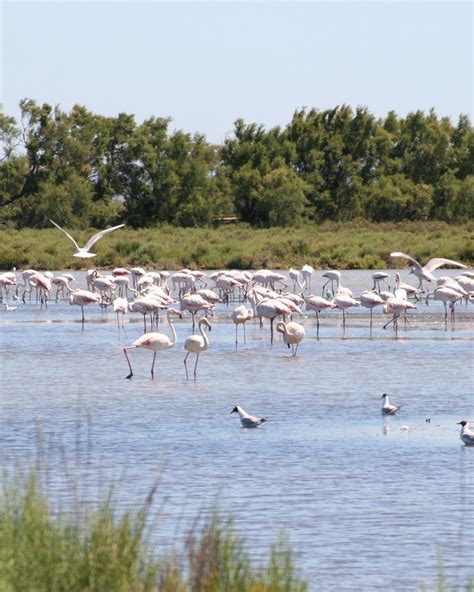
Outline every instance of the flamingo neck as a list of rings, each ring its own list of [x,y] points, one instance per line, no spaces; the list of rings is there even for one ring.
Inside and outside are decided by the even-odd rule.
[[[207,336],[204,330],[203,326],[204,325],[200,323],[199,325],[199,329],[202,337],[207,348],[209,344],[209,341]]]
[[[176,343],[177,337],[176,331],[174,326],[171,321],[171,316],[169,312],[167,314],[167,320],[170,327],[171,332],[172,336],[170,341],[173,345]]]

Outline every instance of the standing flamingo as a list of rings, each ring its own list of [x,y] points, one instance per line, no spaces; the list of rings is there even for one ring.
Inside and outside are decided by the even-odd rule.
[[[291,347],[293,357],[295,357],[297,352],[298,347],[301,342],[305,336],[305,330],[303,326],[299,323],[295,322],[291,322],[287,323],[282,321],[278,322],[275,331],[282,333],[284,342],[289,348]]]
[[[264,317],[270,319],[271,339],[271,344],[273,344],[273,324],[274,320],[277,316],[282,315],[291,314],[290,308],[285,304],[274,298],[266,298],[261,301],[257,304],[256,311],[257,316],[261,319]]]
[[[413,304],[402,298],[393,297],[387,300],[384,305],[384,312],[393,314],[392,319],[387,322],[383,327],[384,330],[389,324],[393,323],[396,336],[398,332],[398,319],[401,313],[405,313],[408,309],[416,309],[417,307]]]
[[[360,296],[360,304],[364,307],[370,309],[370,329],[372,329],[373,319],[373,308],[379,305],[383,305],[385,301],[380,295],[373,291],[364,291]]]
[[[82,314],[82,323],[83,325],[85,320],[84,315],[84,306],[88,305],[92,303],[100,303],[100,296],[89,291],[80,289],[76,289],[71,292],[69,300],[71,305],[77,305],[81,306]]]
[[[172,347],[176,344],[177,338],[175,328],[171,321],[171,314],[177,315],[180,318],[182,318],[181,312],[173,308],[167,309],[167,320],[171,330],[172,335],[171,338],[164,334],[160,333],[146,333],[134,342],[131,346],[123,348],[130,370],[130,374],[125,377],[130,380],[134,376],[128,355],[126,350],[137,348],[142,348],[154,351],[153,361],[151,368],[151,372],[152,380],[154,377],[154,366],[157,352],[163,351]]]
[[[184,348],[187,352],[184,361],[187,379],[189,379],[187,367],[187,359],[190,353],[196,353],[196,360],[194,370],[194,379],[196,379],[198,361],[199,359],[199,355],[207,350],[209,346],[209,340],[202,327],[207,326],[209,331],[213,328],[207,318],[201,318],[198,325],[201,335],[192,335],[187,338],[184,344]]]
[[[316,314],[317,328],[317,337],[319,337],[319,313],[324,310],[329,309],[336,308],[336,306],[333,302],[329,301],[322,297],[312,295],[307,298],[306,304],[306,310],[309,311],[314,310]]]
[[[128,299],[120,297],[114,299],[113,304],[113,310],[116,314],[118,328],[120,328],[119,315],[120,312],[122,315],[122,321],[121,325],[124,326],[123,319],[128,310]]]
[[[238,345],[238,325],[243,324],[244,342],[246,345],[246,338],[245,325],[247,321],[253,318],[253,313],[252,309],[247,309],[244,305],[240,305],[233,310],[231,317],[234,323],[236,328],[236,333],[235,338],[236,350]]]
[[[345,328],[345,310],[352,307],[361,305],[360,303],[347,294],[341,293],[337,293],[333,300],[333,302],[337,308],[342,309],[343,313],[343,328]]]

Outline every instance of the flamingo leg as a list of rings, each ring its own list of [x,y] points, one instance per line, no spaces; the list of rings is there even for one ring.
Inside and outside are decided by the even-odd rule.
[[[273,345],[273,324],[274,318],[272,318],[270,319],[271,335],[271,345]]]
[[[246,338],[246,324],[244,321],[243,326],[244,340],[244,344],[247,345]]]
[[[343,328],[345,328],[345,309],[343,309]]]
[[[129,375],[126,376],[126,379],[131,379],[133,375],[133,373],[130,361],[126,350],[131,348],[123,348],[124,353],[127,360],[130,371]]]
[[[386,329],[388,325],[390,325],[393,321],[394,323],[395,317],[395,316],[387,322],[383,327],[383,329]]]
[[[197,367],[199,358],[199,354],[196,354],[196,360],[194,370],[194,380],[196,380],[197,371]]]
[[[373,319],[373,310],[371,307],[370,312],[370,328],[372,331]]]
[[[238,342],[238,335],[237,333],[238,325],[236,322],[235,328],[236,332],[235,337],[235,342],[236,348],[237,350]],[[245,325],[244,326],[245,328]]]
[[[151,370],[151,374],[153,380],[154,377],[154,366],[156,358],[156,352],[154,352],[153,360]]]
[[[184,358],[184,363],[187,379],[188,381],[189,379],[189,377],[187,367],[187,359],[189,355],[189,351]]]

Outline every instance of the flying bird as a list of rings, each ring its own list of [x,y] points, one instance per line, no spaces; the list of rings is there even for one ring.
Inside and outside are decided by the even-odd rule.
[[[258,426],[267,421],[269,421],[265,418],[259,418],[250,415],[238,405],[232,409],[231,413],[237,413],[239,414],[242,427],[247,428],[253,428]]]
[[[74,255],[74,257],[83,258],[91,258],[96,256],[96,254],[90,252],[90,250],[96,242],[106,235],[126,225],[123,224],[106,229],[92,236],[89,240],[84,247],[81,248],[77,243],[73,237],[50,218],[50,222],[54,225],[66,235],[73,243],[77,251]]]
[[[411,272],[418,278],[419,282],[418,288],[422,289],[422,284],[423,280],[430,281],[435,281],[436,277],[431,273],[435,270],[445,265],[451,265],[456,267],[467,268],[464,264],[451,260],[443,258],[435,258],[431,259],[422,267],[420,263],[410,256],[401,252],[392,252],[389,257],[397,257],[407,259],[413,267]]]

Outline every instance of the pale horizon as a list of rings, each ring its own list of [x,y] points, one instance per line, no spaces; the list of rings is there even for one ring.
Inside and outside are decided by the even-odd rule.
[[[1,102],[5,112],[18,118],[18,101],[26,98],[59,106],[67,112],[77,103],[97,114],[115,116],[122,112],[134,114],[138,124],[152,116],[173,118],[169,128],[204,134],[212,143],[222,143],[238,118],[270,128],[289,124],[294,111],[304,107],[325,110],[339,105],[364,106],[379,119],[392,110],[402,117],[412,111],[434,109],[439,117],[449,117],[454,124],[462,113],[472,118],[473,79],[472,48],[472,4],[436,2],[261,2],[254,4],[243,2],[41,2],[3,2],[1,10],[2,40]]]

